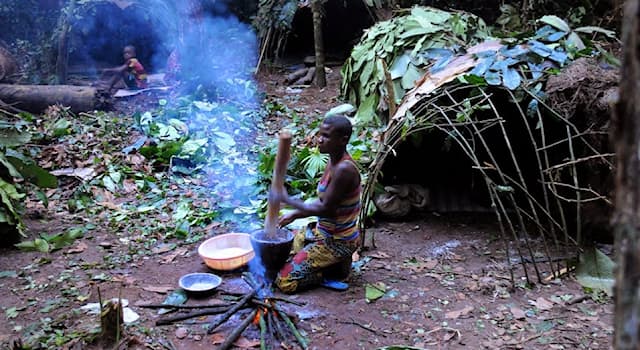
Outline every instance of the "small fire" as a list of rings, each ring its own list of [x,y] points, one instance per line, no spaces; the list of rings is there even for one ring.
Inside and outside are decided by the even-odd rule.
[[[252,322],[253,322],[254,325],[258,325],[259,324],[262,317],[266,317],[268,312],[268,309],[265,307],[258,309],[258,311],[255,316]],[[264,301],[267,303],[268,303],[268,301]]]
[[[262,316],[262,310],[258,310],[258,311],[255,315],[254,319],[253,320],[253,324],[255,325],[259,324],[260,319]]]

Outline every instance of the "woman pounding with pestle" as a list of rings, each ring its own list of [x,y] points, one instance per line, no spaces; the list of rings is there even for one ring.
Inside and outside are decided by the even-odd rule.
[[[359,172],[354,161],[348,153],[346,147],[352,133],[351,123],[344,115],[334,115],[324,119],[320,127],[318,141],[319,152],[329,154],[329,160],[317,188],[318,198],[310,202],[305,202],[288,196],[284,187],[280,188],[273,194],[274,198],[296,209],[279,218],[279,226],[284,226],[299,218],[318,216],[318,221],[295,235],[292,251],[293,255],[278,273],[276,284],[284,293],[293,293],[300,290],[319,285],[338,290],[346,290],[349,285],[341,281],[348,277],[351,265],[352,254],[358,248],[360,241],[357,221],[361,208],[360,196],[361,192],[361,182]]]

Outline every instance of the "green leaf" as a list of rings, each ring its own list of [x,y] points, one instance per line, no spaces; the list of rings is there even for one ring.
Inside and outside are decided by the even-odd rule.
[[[569,47],[574,48],[579,51],[585,49],[586,47],[581,38],[575,32],[571,32],[565,41],[566,45]]]
[[[0,165],[4,166],[12,177],[17,178],[22,178],[22,176],[20,173],[13,165],[5,156],[4,154],[0,153]]]
[[[181,305],[185,303],[188,299],[187,295],[185,290],[180,289],[176,289],[172,293],[168,295],[162,303],[164,305]],[[158,314],[165,314],[174,310],[170,308],[163,308],[158,311]]]
[[[0,146],[9,147],[19,146],[29,142],[31,139],[31,133],[19,131],[14,128],[0,128]]]
[[[41,188],[56,188],[58,184],[57,183],[57,178],[44,169],[35,164],[26,163],[22,160],[18,158],[14,157],[7,157],[7,159],[15,168],[22,176],[25,180]]]
[[[407,53],[405,53],[396,57],[393,62],[389,71],[391,79],[396,79],[404,76],[408,68],[409,63],[411,62],[411,56]]]
[[[13,307],[6,309],[5,312],[7,318],[10,319],[16,318],[19,314],[16,307]]]
[[[367,303],[369,303],[378,299],[385,295],[386,291],[386,285],[382,282],[378,282],[374,284],[369,284],[368,282],[365,286],[365,299]]]
[[[356,114],[355,118],[357,124],[367,124],[374,120],[376,107],[377,107],[377,94],[370,94],[360,105]]]
[[[496,86],[501,84],[501,80],[499,72],[492,70],[490,70],[485,73],[484,78],[487,84]]]
[[[111,177],[107,176],[103,176],[102,181],[105,188],[112,193],[116,193],[117,192],[116,187],[116,185]]]
[[[191,203],[186,201],[181,201],[177,206],[172,217],[173,220],[177,222],[182,220],[186,218],[191,215],[192,215],[193,212],[191,208]]]
[[[356,111],[356,109],[353,105],[346,103],[332,108],[328,111],[325,113],[325,117],[331,116],[334,115],[348,115]]]
[[[521,77],[517,70],[513,68],[505,68],[507,69],[503,69],[502,73],[503,77],[503,82],[504,86],[508,88],[510,90],[514,90],[519,87],[519,86],[521,82]]]
[[[610,30],[608,30],[595,26],[584,26],[582,27],[576,28],[575,27],[574,32],[588,33],[586,34],[600,33],[606,35],[606,36],[611,38],[615,38],[615,32]]]
[[[221,152],[226,153],[230,152],[236,144],[236,143],[232,136],[228,134],[223,132],[218,131],[213,134],[216,136],[215,145],[219,148]]]
[[[328,159],[328,154],[321,154],[317,148],[306,157],[301,161],[304,166],[306,174],[312,179],[324,169],[327,163]]]
[[[605,292],[611,297],[613,290],[613,285],[615,281],[614,271],[615,263],[606,255],[599,250],[595,246],[585,249],[584,253],[580,255],[580,259],[576,269],[576,280],[583,286],[595,290],[600,290]]]
[[[204,149],[208,142],[208,138],[203,138],[201,139],[187,140],[182,146],[180,154],[184,156],[195,156],[199,151],[204,153]]]
[[[402,86],[405,90],[409,90],[415,87],[416,81],[420,80],[424,74],[424,71],[412,64],[409,64],[406,73],[402,77],[401,82]]]
[[[61,118],[54,123],[53,127],[54,131],[52,136],[57,137],[68,135],[71,133],[70,127],[72,126],[71,122],[64,118]]]
[[[569,32],[570,28],[566,22],[558,17],[554,15],[546,15],[541,18],[538,21],[548,24],[558,29],[565,32]]]

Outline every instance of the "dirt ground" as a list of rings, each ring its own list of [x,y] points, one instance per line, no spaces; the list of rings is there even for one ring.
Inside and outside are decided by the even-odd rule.
[[[309,349],[373,349],[394,345],[430,349],[484,348],[493,349],[611,349],[613,303],[609,299],[586,296],[571,274],[545,284],[527,285],[522,277],[522,269],[516,269],[515,288],[511,285],[502,242],[492,215],[481,215],[424,213],[404,222],[379,222],[367,231],[367,248],[354,263],[348,291],[340,292],[319,288],[288,297],[305,305],[281,304],[289,313],[296,316],[297,325],[309,339]],[[198,242],[184,242],[170,250],[157,249],[141,257],[126,254],[131,240],[127,232],[112,232],[99,225],[71,247],[48,254],[0,250],[0,345],[39,331],[59,335],[60,343],[73,339],[73,334],[95,327],[98,318],[80,309],[84,304],[98,301],[98,288],[103,299],[120,297],[128,300],[130,308],[140,316],[139,320],[126,326],[129,345],[122,347],[133,349],[210,349],[221,342],[240,320],[235,315],[212,335],[206,333],[206,324],[216,317],[202,317],[167,326],[154,326],[159,317],[155,311],[135,306],[144,303],[161,303],[184,273],[209,271],[197,255]],[[321,91],[315,87],[292,89],[281,84],[283,71],[261,73],[260,84],[270,98],[279,98],[301,115],[316,117],[339,102],[336,97],[339,72],[336,67],[329,75],[329,86]],[[30,232],[54,232],[82,216],[84,221],[93,222],[87,214],[45,214],[41,217],[28,219]],[[204,297],[191,297],[186,304],[197,305],[219,300],[225,292],[237,292],[244,288],[240,271],[220,274],[224,281],[215,294]],[[258,347],[259,331],[251,325],[240,339],[237,348]],[[385,293],[378,300],[367,300],[365,291],[375,285]],[[96,344],[83,346],[72,342],[55,348],[80,349],[100,348]],[[228,231],[224,225],[211,227],[214,234]],[[297,344],[291,338],[282,348],[295,349]]]

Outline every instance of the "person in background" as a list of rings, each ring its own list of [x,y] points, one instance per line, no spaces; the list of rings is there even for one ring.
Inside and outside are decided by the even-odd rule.
[[[123,52],[123,56],[125,61],[123,65],[117,67],[104,69],[102,73],[102,78],[110,77],[107,84],[107,89],[111,94],[116,86],[122,79],[127,89],[141,89],[147,87],[147,74],[143,66],[136,57],[136,50],[134,46],[129,45],[124,47]]]
[[[279,272],[275,282],[279,289],[286,293],[293,293],[300,290],[319,285],[338,290],[346,290],[349,285],[341,281],[347,279],[351,267],[352,255],[359,246],[360,240],[357,221],[361,208],[360,196],[361,192],[361,179],[357,166],[345,148],[352,134],[352,126],[348,118],[342,115],[334,115],[324,119],[319,129],[318,146],[320,152],[329,155],[328,162],[317,188],[318,198],[310,202],[305,202],[289,196],[284,188],[275,190],[276,199],[294,208],[293,211],[280,217],[279,223],[281,227],[286,225],[299,218],[314,216],[318,217],[317,223],[311,225],[295,235],[291,257]]]

